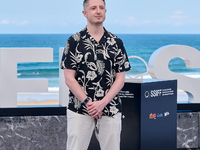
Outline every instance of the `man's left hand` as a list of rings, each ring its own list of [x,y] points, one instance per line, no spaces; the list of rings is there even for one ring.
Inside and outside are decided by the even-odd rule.
[[[101,101],[96,101],[92,102],[87,105],[87,109],[88,113],[92,116],[93,120],[96,116],[96,119],[98,116],[98,119],[101,119],[102,117],[103,112],[102,112],[105,106],[103,102]]]

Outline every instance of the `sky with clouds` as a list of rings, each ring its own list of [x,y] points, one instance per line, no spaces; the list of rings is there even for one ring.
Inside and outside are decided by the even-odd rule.
[[[136,0],[106,0],[106,7],[107,9],[105,25],[106,29],[116,34],[179,34],[200,34],[200,0]],[[71,34],[83,29],[86,25],[86,20],[82,14],[82,4],[83,0],[0,0],[0,34],[29,34],[27,33],[36,34],[41,33],[48,34],[55,33],[64,34],[68,33]]]

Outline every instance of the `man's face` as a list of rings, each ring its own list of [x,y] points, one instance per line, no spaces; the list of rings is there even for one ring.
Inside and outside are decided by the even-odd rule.
[[[105,19],[105,15],[106,11],[105,4],[103,1],[104,0],[89,0],[88,4],[86,5],[84,10],[83,13],[86,18],[87,18],[88,22],[88,23],[93,24],[102,24]]]

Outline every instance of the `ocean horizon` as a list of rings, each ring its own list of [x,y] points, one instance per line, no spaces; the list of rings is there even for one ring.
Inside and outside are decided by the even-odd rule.
[[[59,99],[59,48],[65,46],[67,39],[73,34],[0,34],[0,48],[29,48],[36,47],[34,48],[48,47],[53,48],[53,62],[45,63],[18,63],[17,66],[18,67],[17,76],[18,79],[37,78],[47,78],[49,81],[49,93],[22,93],[18,94],[18,101],[23,101],[36,100],[40,101],[52,99]],[[147,64],[152,53],[161,47],[174,44],[179,45],[185,45],[193,47],[200,50],[200,34],[115,34],[123,40],[128,56],[138,56],[145,60]],[[176,58],[171,60],[169,64],[169,69],[174,72],[193,78],[200,80],[200,69],[198,68],[196,69],[186,68],[185,62],[181,58]],[[130,59],[132,70],[126,73],[133,77],[146,72],[146,68],[144,64],[141,60],[137,59]],[[143,78],[149,79],[151,78],[148,74]]]

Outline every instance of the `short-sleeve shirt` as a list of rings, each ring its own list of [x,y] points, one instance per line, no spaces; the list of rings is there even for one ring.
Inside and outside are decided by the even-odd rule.
[[[75,34],[68,38],[66,45],[64,49],[62,58],[61,63],[61,69],[72,69],[76,71],[75,78],[87,96],[91,98],[93,102],[94,101],[98,101],[102,99],[108,92],[114,82],[116,77],[116,73],[122,72],[130,70],[130,65],[122,40],[113,34],[109,32],[104,28],[104,34],[98,44],[95,39],[91,36],[85,27],[83,30]],[[107,105],[103,110],[103,116],[112,116],[116,114],[121,111],[121,100],[117,94]],[[68,109],[77,113],[81,114],[88,115],[87,109],[85,105],[81,103],[81,101],[77,99],[70,90],[69,98],[69,102]]]

